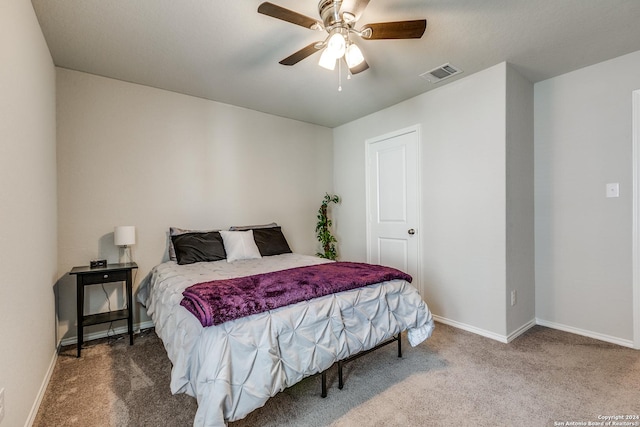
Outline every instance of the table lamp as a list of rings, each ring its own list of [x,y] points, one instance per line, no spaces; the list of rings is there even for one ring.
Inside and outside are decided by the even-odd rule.
[[[128,263],[132,262],[131,256],[130,245],[135,244],[135,226],[116,226],[114,229],[114,241],[115,245],[121,247],[122,249],[120,252],[120,263]]]

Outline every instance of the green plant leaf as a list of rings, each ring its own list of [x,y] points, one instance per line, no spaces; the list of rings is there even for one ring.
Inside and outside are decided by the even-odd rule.
[[[316,227],[316,234],[318,241],[319,241],[324,252],[318,252],[317,256],[328,259],[335,260],[337,259],[337,251],[334,243],[337,243],[337,239],[332,235],[330,228],[332,225],[332,221],[328,217],[328,210],[327,208],[329,203],[339,203],[340,199],[339,196],[326,193],[320,206],[317,217],[318,221]]]

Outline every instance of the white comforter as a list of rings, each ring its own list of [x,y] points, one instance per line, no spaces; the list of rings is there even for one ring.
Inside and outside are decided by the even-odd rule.
[[[307,265],[329,262],[320,258],[296,254],[285,254],[258,259],[231,262],[221,261],[180,266],[171,260],[152,269],[150,280],[140,288],[137,299],[145,305],[173,365],[171,376],[171,393],[184,392],[197,398],[198,406],[194,426],[224,426],[226,421],[241,419],[255,409],[264,405],[268,398],[308,376],[326,370],[335,362],[372,347],[407,329],[409,342],[415,346],[429,337],[434,327],[431,314],[415,288],[405,281],[395,280],[327,296],[205,328],[180,304],[183,290],[194,284],[212,280],[245,276]]]

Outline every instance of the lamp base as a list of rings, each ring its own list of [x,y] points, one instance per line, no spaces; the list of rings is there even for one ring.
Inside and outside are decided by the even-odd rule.
[[[122,263],[131,263],[132,261],[131,253],[131,249],[129,246],[125,246],[121,248],[119,256],[119,262]]]

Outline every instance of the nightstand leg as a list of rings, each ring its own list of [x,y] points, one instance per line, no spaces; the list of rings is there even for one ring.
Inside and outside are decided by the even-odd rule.
[[[130,345],[133,345],[134,338],[133,337],[133,312],[134,304],[132,296],[132,271],[128,269],[127,276],[126,286],[127,290],[128,318],[127,320],[128,324],[128,330],[130,338]]]
[[[82,282],[82,278],[78,277],[76,287],[77,285],[77,358],[81,357],[81,349],[83,342],[83,319],[84,291],[84,285]]]

